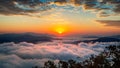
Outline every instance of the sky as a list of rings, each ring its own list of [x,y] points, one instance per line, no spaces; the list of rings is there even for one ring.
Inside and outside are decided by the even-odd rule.
[[[0,33],[17,33],[30,32],[39,33],[58,34],[72,34],[95,35],[101,34],[103,35],[107,35],[120,34],[120,0],[0,0]]]

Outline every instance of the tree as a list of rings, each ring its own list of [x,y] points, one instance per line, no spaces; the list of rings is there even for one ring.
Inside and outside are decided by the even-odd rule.
[[[53,63],[55,62],[49,61],[45,62],[44,65],[45,67],[43,68],[57,68],[55,64]]]

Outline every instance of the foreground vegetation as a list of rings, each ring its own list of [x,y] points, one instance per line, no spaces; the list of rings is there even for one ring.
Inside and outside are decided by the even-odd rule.
[[[44,67],[40,67],[36,66],[32,68],[120,68],[120,45],[118,46],[112,45],[107,47],[106,46],[106,50],[100,54],[96,56],[94,55],[90,55],[92,56],[88,59],[82,62],[77,62],[73,60],[64,61],[60,60],[58,64],[56,64],[52,61],[48,61],[44,63]]]

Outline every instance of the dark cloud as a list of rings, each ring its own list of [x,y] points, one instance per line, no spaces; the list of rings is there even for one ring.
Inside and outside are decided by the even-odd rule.
[[[95,20],[98,22],[106,25],[107,26],[111,26],[120,27],[120,20]]]
[[[93,4],[84,4],[83,7],[85,10],[95,9],[96,4],[92,3]]]
[[[115,7],[114,12],[119,13],[120,15],[120,2],[117,6],[116,4],[116,9]]]
[[[50,10],[50,9],[56,7],[51,5],[56,4],[56,5],[60,4],[59,6],[68,4],[72,4],[75,6],[73,7],[80,6],[84,6],[82,7],[86,10],[94,10],[98,12],[102,10],[109,11],[110,9],[112,13],[113,12],[112,14],[111,13],[108,15],[108,14],[103,16],[107,16],[112,15],[113,15],[114,12],[114,15],[116,15],[120,14],[120,0],[0,0],[0,8],[1,8],[0,10],[0,14],[6,15],[10,15],[12,14],[16,15],[17,14],[21,15],[25,15],[29,13],[34,13],[43,11]]]
[[[107,17],[111,15],[107,12],[103,11],[102,11],[98,13],[98,16],[101,17]]]
[[[56,3],[63,4],[67,3],[67,0],[55,0],[54,2]]]
[[[105,17],[113,15],[119,15],[120,13],[120,0],[84,0],[82,4],[83,8],[86,10],[95,10],[96,13],[97,11],[100,17]],[[105,12],[100,12],[103,11]]]
[[[116,4],[120,3],[120,0],[104,0],[101,2],[108,3],[112,3]]]
[[[73,5],[78,6],[82,5],[85,0],[70,0],[70,3],[75,4]]]
[[[15,11],[21,11],[21,9],[16,8],[14,5],[13,1],[9,0],[1,0],[0,3],[0,13],[3,14],[7,15],[10,14],[18,14],[20,13]]]
[[[36,12],[40,10],[44,10],[48,9],[48,6],[46,4],[42,4],[44,3],[38,0],[33,0],[35,1],[31,0],[0,0],[0,14],[9,15],[13,14],[17,15],[15,14],[25,15],[27,13],[31,13]],[[44,7],[43,8],[43,6],[44,6]]]

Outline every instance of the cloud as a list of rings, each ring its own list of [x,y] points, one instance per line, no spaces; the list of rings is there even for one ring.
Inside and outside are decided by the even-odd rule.
[[[118,13],[119,15],[120,11],[120,3],[118,4],[117,4],[114,10],[114,12]]]
[[[78,46],[70,44],[69,45],[65,44],[62,46],[60,46],[56,43],[51,42],[39,44],[32,44],[24,42],[22,42],[18,44],[12,43],[7,43],[1,44],[0,51],[0,53],[9,54],[15,54],[20,57],[24,59],[32,59],[36,58],[38,59],[47,58],[56,59],[67,60],[72,58],[75,59],[76,57],[80,57],[80,53],[83,57],[84,56],[95,52],[93,51],[88,49],[82,48],[79,47],[81,46]],[[87,54],[83,52],[84,50],[85,52],[86,50]],[[82,49],[83,51],[81,51]],[[4,49],[5,48],[7,49]]]
[[[98,12],[99,14],[99,11],[103,10],[107,12],[108,11],[114,12],[112,13],[107,14],[109,15],[105,15],[105,17],[107,16],[114,15],[112,14],[117,15],[120,13],[120,0],[6,0],[8,1],[4,0],[1,0],[0,3],[0,8],[1,8],[0,10],[0,14],[7,15],[28,15],[36,13],[42,13],[43,11],[47,11],[53,9],[57,8],[56,7],[58,8],[58,6],[61,6],[61,9],[63,5],[65,6],[73,4],[72,5],[73,7],[80,6],[82,6],[84,10],[94,10]],[[76,8],[79,9],[80,9],[80,7]],[[62,8],[65,9],[64,7]],[[78,9],[77,11],[79,11]]]
[[[9,15],[14,15],[12,14],[17,15],[27,15],[27,13],[32,13],[40,11],[43,11],[51,8],[49,6],[48,7],[46,2],[46,4],[38,0],[33,0],[35,1],[31,0],[1,0],[0,2],[0,6],[1,10],[0,8],[0,14]]]
[[[88,43],[79,43],[78,45],[68,44],[63,44],[53,41],[55,42],[50,42],[35,44],[31,43],[23,42],[16,44],[12,42],[10,43],[6,43],[0,44],[0,67],[5,68],[32,68],[34,66],[40,66],[40,67],[44,65],[44,61],[45,62],[49,60],[53,60],[55,62],[60,60],[64,60],[66,61],[70,59],[73,59],[77,61],[81,61],[88,57],[92,54],[98,55],[96,54],[98,54],[104,50],[105,46],[108,46],[116,43],[112,42],[106,43],[96,43],[92,44]]]
[[[45,62],[49,60],[50,59],[45,58],[47,59],[30,59],[28,60],[22,59],[18,56],[14,54],[8,55],[6,55],[0,54],[0,67],[5,68],[31,68],[37,66],[42,66],[43,68],[44,62]]]
[[[99,18],[100,17],[106,17],[111,16],[111,14],[105,11],[101,11],[97,14]]]
[[[67,0],[55,0],[54,3],[58,4],[62,4],[60,5],[65,4],[67,3]]]
[[[120,27],[120,20],[97,20],[95,21],[106,25],[107,26],[111,26]]]

